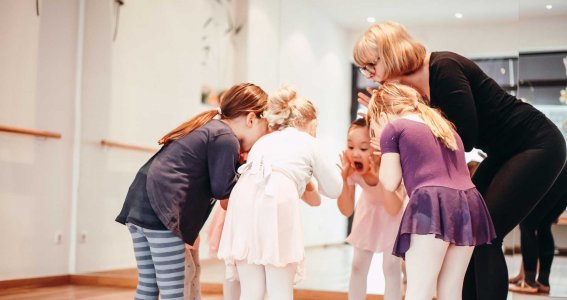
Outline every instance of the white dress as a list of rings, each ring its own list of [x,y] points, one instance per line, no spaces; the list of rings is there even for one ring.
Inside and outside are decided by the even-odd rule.
[[[313,175],[317,180],[320,193],[330,198],[338,198],[342,189],[342,181],[339,170],[334,161],[326,159],[319,149],[315,138],[294,128],[288,128],[266,135],[256,142],[249,153],[247,163],[238,169],[242,175],[231,193],[217,257],[225,260],[227,268],[227,279],[233,280],[238,278],[235,266],[235,261],[242,261],[249,264],[269,265],[281,267],[291,263],[298,263],[296,274],[296,282],[303,277],[304,244],[300,210],[301,197],[306,185]]]

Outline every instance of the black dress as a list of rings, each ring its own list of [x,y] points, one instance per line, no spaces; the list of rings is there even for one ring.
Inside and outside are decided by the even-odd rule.
[[[567,171],[564,167],[566,158],[566,144],[561,132],[545,115],[530,105],[505,92],[494,80],[489,77],[473,62],[466,58],[451,52],[433,52],[430,58],[429,78],[431,106],[440,109],[455,126],[462,139],[466,151],[470,151],[473,147],[483,150],[488,156],[479,166],[472,180],[483,196],[494,223],[497,239],[490,245],[476,246],[465,280],[463,290],[463,299],[473,299],[494,300],[506,299],[508,288],[506,263],[501,249],[503,238],[537,206],[549,207],[558,202],[561,195],[567,193]],[[533,213],[539,213],[536,208]]]

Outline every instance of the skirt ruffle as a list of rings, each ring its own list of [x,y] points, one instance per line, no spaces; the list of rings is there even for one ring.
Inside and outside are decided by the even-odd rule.
[[[485,244],[489,244],[496,236],[492,221],[483,198],[476,188],[461,190],[437,186],[420,187],[414,191],[404,212],[392,254],[404,258],[405,252],[409,249],[411,234],[417,234],[421,235],[434,234],[438,238],[455,245],[462,246],[473,246]]]

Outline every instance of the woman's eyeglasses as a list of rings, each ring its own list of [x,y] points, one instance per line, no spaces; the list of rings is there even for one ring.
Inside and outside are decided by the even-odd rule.
[[[364,66],[359,68],[360,71],[364,76],[369,77],[370,77],[376,74],[375,68],[378,62],[379,58],[375,62],[371,64],[367,64]]]

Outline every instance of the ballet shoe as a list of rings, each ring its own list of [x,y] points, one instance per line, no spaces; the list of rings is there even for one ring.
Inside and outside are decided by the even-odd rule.
[[[521,281],[515,284],[510,284],[509,287],[509,291],[518,293],[529,294],[537,294],[539,290],[537,286],[532,286],[527,283],[523,280],[521,280]]]
[[[537,281],[536,280],[536,285],[538,289],[538,293],[543,294],[549,294],[550,292],[550,286],[545,285]]]

